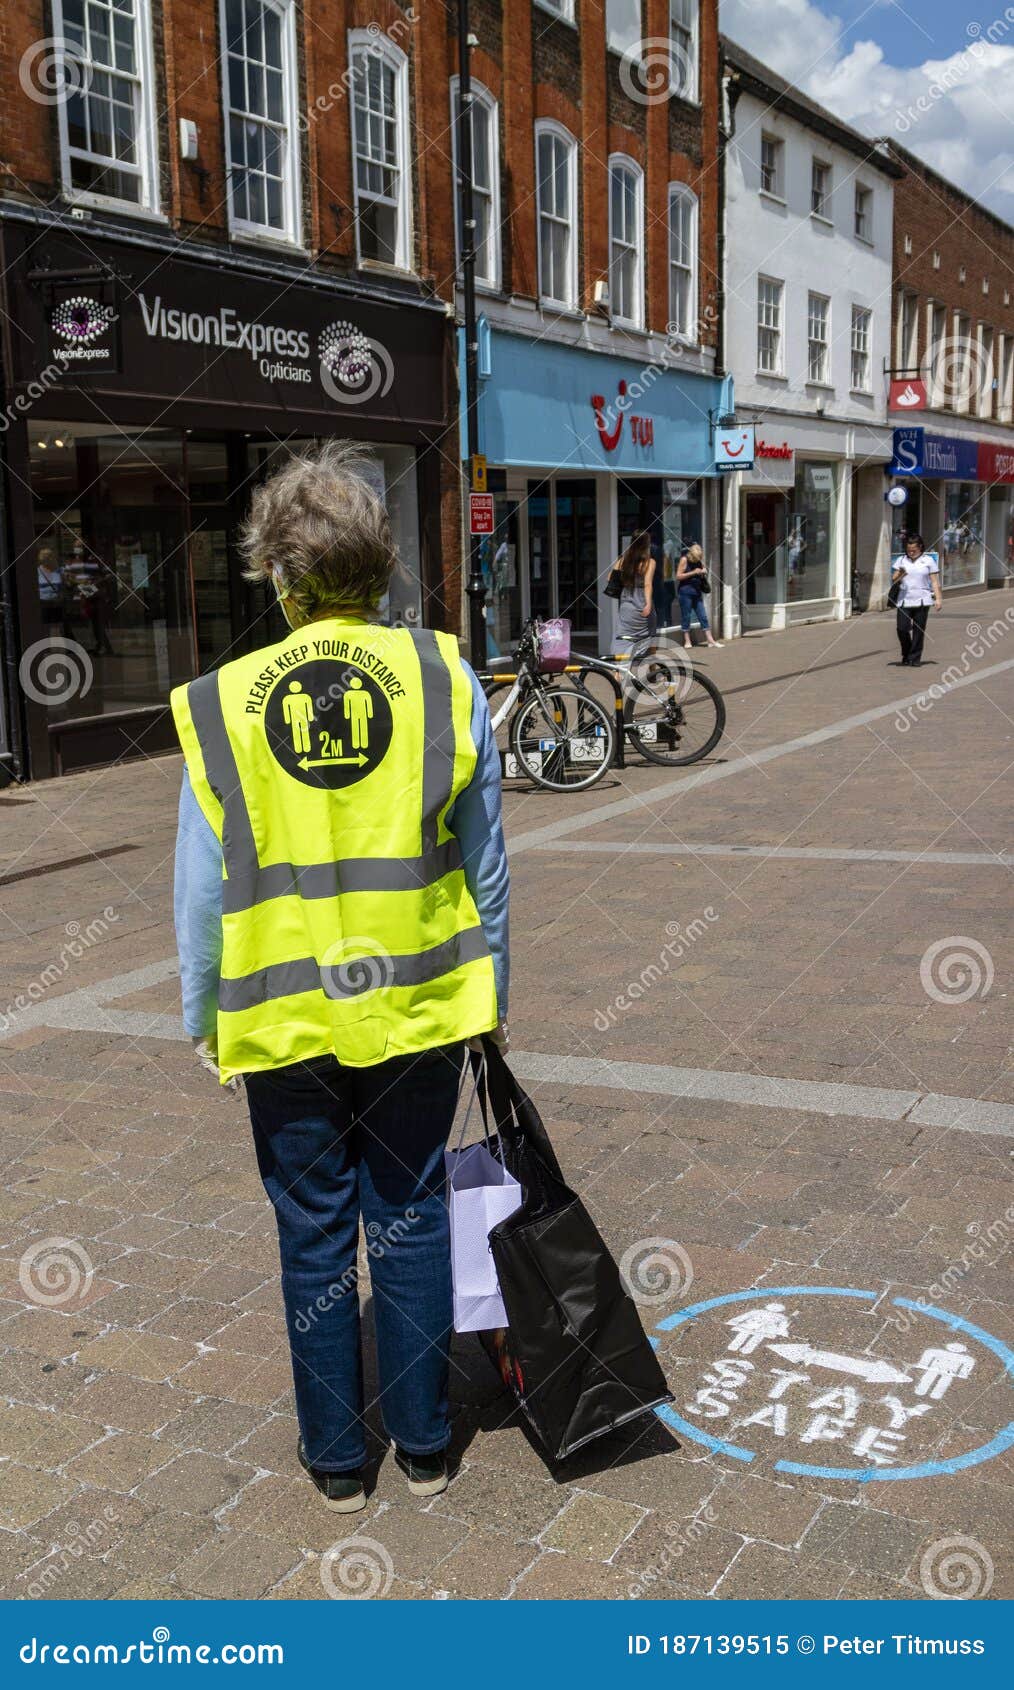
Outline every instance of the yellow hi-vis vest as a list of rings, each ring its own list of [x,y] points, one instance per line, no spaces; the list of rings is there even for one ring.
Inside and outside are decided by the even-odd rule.
[[[478,758],[471,736],[472,688],[453,635],[380,626],[337,615],[294,632],[280,646],[261,649],[172,692],[171,704],[195,796],[223,848],[223,946],[217,1020],[218,1053],[222,1079],[331,1054],[347,1066],[363,1067],[465,1038],[496,1026],[497,1012],[492,962],[462,867],[460,849],[446,822],[448,810],[471,779]]]

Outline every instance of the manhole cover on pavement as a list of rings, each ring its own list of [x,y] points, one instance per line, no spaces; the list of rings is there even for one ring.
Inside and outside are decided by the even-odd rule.
[[[695,1441],[742,1462],[756,1462],[780,1472],[860,1481],[927,1477],[977,1465],[1014,1444],[1010,1388],[1014,1373],[1014,1353],[1000,1340],[957,1315],[920,1301],[852,1288],[786,1286],[732,1293],[690,1306],[659,1323],[660,1347],[675,1396],[674,1405],[658,1411],[668,1424]]]

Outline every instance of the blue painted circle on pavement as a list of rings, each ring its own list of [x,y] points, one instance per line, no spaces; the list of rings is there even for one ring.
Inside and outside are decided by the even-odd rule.
[[[921,1478],[952,1473],[981,1464],[1014,1445],[1014,1419],[985,1444],[962,1455],[889,1470],[877,1467],[853,1469],[829,1467],[778,1459],[774,1464],[775,1472],[864,1483]],[[740,1302],[787,1297],[814,1296],[848,1298],[873,1304],[883,1296],[882,1292],[849,1288],[810,1286],[776,1286],[729,1293],[694,1304],[660,1321],[656,1330],[667,1332],[712,1309]],[[953,1331],[961,1332],[987,1348],[1003,1363],[1008,1377],[1014,1381],[1014,1352],[1004,1342],[957,1315],[913,1299],[898,1297],[891,1299],[892,1305],[941,1322]],[[747,1464],[754,1460],[757,1452],[721,1439],[692,1424],[666,1404],[654,1411],[670,1427],[712,1450]]]

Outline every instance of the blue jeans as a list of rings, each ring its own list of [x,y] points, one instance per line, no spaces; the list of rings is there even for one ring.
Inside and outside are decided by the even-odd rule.
[[[464,1049],[458,1044],[360,1069],[343,1068],[331,1057],[247,1076],[247,1092],[260,1173],[277,1218],[283,1294],[301,1436],[311,1466],[341,1472],[362,1466],[367,1457],[357,1271],[360,1214],[364,1223],[374,1307],[382,1417],[387,1436],[417,1455],[443,1449],[449,1441],[448,1384],[452,1307],[448,1219],[443,1152],[454,1114]]]
[[[709,622],[705,605],[705,598],[699,587],[692,583],[687,585],[681,585],[678,589],[681,617],[681,626],[684,633],[690,632],[692,616],[696,614],[700,627],[706,632],[709,628]]]

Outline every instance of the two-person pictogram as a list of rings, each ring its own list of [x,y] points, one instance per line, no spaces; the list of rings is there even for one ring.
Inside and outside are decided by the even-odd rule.
[[[342,700],[343,717],[348,727],[353,756],[344,755],[343,739],[326,733],[322,737],[322,745],[326,745],[328,754],[318,758],[308,757],[311,750],[310,725],[317,719],[312,697],[303,690],[302,684],[297,678],[291,681],[282,706],[284,722],[290,727],[293,752],[303,759],[299,765],[304,768],[344,764],[363,765],[368,761],[369,725],[374,710],[373,701],[359,676],[351,676]]]

